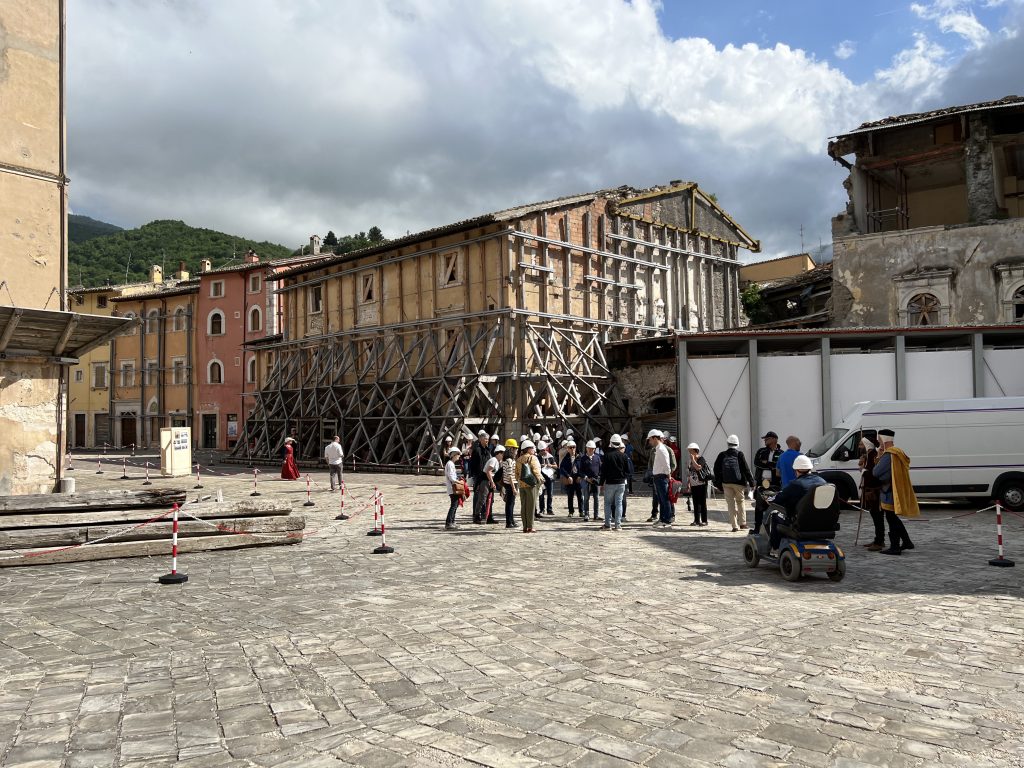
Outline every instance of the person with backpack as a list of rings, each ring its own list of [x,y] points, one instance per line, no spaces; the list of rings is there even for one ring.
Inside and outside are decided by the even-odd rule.
[[[707,483],[713,479],[713,474],[701,452],[699,444],[692,442],[687,447],[687,470],[689,487],[693,508],[693,521],[690,526],[707,526]]]
[[[744,498],[747,487],[754,488],[754,480],[744,455],[738,448],[740,439],[734,434],[727,437],[727,449],[719,454],[714,465],[714,480],[717,487],[721,488],[725,497],[729,516],[733,532],[746,529]]]
[[[539,488],[542,481],[541,467],[535,455],[535,444],[528,439],[522,442],[520,448],[520,455],[516,461],[516,479],[519,486],[523,533],[533,533]]]

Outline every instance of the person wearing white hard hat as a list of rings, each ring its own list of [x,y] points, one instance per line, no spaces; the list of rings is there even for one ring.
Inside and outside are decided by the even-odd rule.
[[[698,443],[692,442],[687,447],[687,460],[686,469],[693,509],[693,521],[690,526],[707,526],[707,483],[713,478],[713,474],[702,454]]]
[[[489,445],[490,455],[493,456],[495,455],[495,450],[500,443],[500,436],[496,433],[491,435],[489,441]]]
[[[483,522],[487,524],[495,524],[499,521],[494,519],[493,509],[495,497],[501,487],[501,469],[505,448],[500,443],[494,448],[494,452],[485,463],[485,474],[488,478],[490,491],[486,500],[483,518]]]
[[[630,441],[628,434],[624,433],[619,436],[624,446],[624,452],[629,463],[629,473],[627,476],[627,487],[626,492],[627,496],[633,494],[633,475],[635,474],[634,451],[634,447]],[[625,521],[625,510],[623,517]]]
[[[535,517],[538,495],[542,479],[541,467],[535,454],[536,447],[532,440],[528,439],[521,443],[520,455],[516,462],[516,476],[519,486],[523,533],[534,533]]]
[[[477,432],[478,440],[473,444],[469,464],[469,475],[473,481],[473,523],[478,524],[483,524],[486,516],[487,498],[495,489],[492,477],[485,472],[485,465],[492,456],[489,441],[489,434],[487,430],[481,429]]]
[[[653,429],[649,431],[647,439],[651,449],[650,455],[652,484],[657,497],[659,512],[659,520],[653,523],[655,527],[666,528],[670,527],[672,523],[672,507],[669,498],[669,485],[671,474],[671,451],[664,443],[663,433],[659,430]]]
[[[827,484],[826,480],[819,475],[813,472],[813,463],[811,459],[803,454],[794,459],[793,466],[796,476],[787,486],[774,497],[773,503],[785,509],[785,515],[774,509],[768,522],[769,530],[770,545],[773,556],[777,551],[781,542],[781,535],[777,528],[785,522],[795,520],[797,505],[808,492],[812,492],[815,487]]]
[[[744,455],[739,449],[739,438],[734,434],[727,437],[727,449],[719,454],[715,461],[714,468],[715,485],[722,488],[725,498],[733,532],[746,529],[745,508],[744,504],[745,488],[754,488],[754,480]]]
[[[456,520],[456,512],[463,497],[463,490],[465,490],[465,482],[460,482],[456,462],[461,458],[461,449],[452,446],[448,451],[448,459],[444,468],[446,490],[449,496],[450,502],[446,518],[445,529],[449,531],[457,529]]]
[[[582,492],[582,521],[590,521],[591,498],[593,500],[593,518],[595,522],[599,519],[598,488],[598,481],[601,461],[596,452],[596,441],[590,440],[585,445],[585,453],[579,457],[579,469],[580,485]]]
[[[581,517],[583,513],[583,505],[579,469],[579,459],[577,455],[575,442],[570,439],[565,442],[564,447],[565,452],[559,463],[558,474],[561,482],[565,489],[568,506],[568,516],[572,517],[574,513],[574,498],[578,504]]]
[[[548,441],[542,441],[536,445],[538,450],[537,456],[543,477],[543,490],[540,497],[537,513],[538,517],[545,513],[549,516],[553,516],[553,495],[554,481],[558,473],[558,461],[552,453]]]
[[[604,505],[604,524],[601,530],[621,530],[621,524],[625,501],[626,480],[629,470],[629,465],[623,449],[624,448],[620,435],[613,434],[609,442],[609,449],[601,463],[600,476],[600,484],[603,489]]]

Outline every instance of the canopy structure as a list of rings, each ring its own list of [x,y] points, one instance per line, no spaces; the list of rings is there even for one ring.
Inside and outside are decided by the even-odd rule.
[[[63,365],[74,365],[82,355],[125,331],[136,319],[7,306],[0,308],[0,360],[25,358],[42,359]]]

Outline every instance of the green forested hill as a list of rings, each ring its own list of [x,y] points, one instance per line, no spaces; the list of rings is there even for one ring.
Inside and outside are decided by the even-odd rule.
[[[249,249],[256,251],[263,261],[291,256],[292,249],[268,242],[258,242],[208,229],[191,227],[181,221],[159,219],[132,230],[123,230],[79,242],[69,242],[69,261],[68,280],[70,285],[81,283],[87,287],[125,282],[127,269],[127,282],[140,282],[148,279],[150,265],[157,264],[163,266],[165,275],[169,276],[178,269],[179,262],[183,260],[192,274],[198,273],[200,259],[209,258],[215,267],[241,262],[242,255]]]
[[[91,239],[121,231],[123,231],[121,227],[105,222],[93,219],[87,216],[72,214],[68,214],[68,235],[69,241],[75,243],[84,242]]]

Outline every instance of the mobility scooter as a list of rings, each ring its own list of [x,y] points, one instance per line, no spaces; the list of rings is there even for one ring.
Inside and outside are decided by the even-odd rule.
[[[826,484],[812,488],[797,505],[795,518],[778,526],[782,537],[777,555],[771,555],[769,534],[761,528],[750,533],[744,542],[743,549],[744,560],[749,567],[756,567],[762,559],[777,565],[784,580],[794,582],[808,574],[824,574],[834,582],[842,581],[846,571],[845,554],[834,541],[836,532],[840,529],[839,520],[840,502],[834,484]],[[758,491],[766,496],[769,515],[776,509],[785,515],[785,510],[772,502],[765,488]]]

